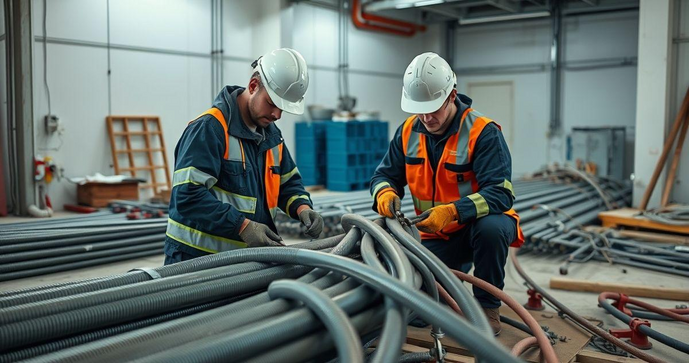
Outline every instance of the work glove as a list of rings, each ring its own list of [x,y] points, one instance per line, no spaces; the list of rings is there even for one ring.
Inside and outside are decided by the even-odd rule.
[[[385,188],[378,194],[377,201],[377,210],[380,215],[384,217],[391,218],[395,218],[397,213],[401,208],[401,202],[399,197],[396,193],[393,188]]]
[[[242,240],[246,243],[248,247],[280,246],[285,246],[282,242],[282,238],[270,229],[267,225],[249,220],[248,224],[243,229],[239,234]]]
[[[324,224],[323,219],[320,214],[313,210],[307,207],[298,214],[300,221],[308,228],[304,233],[312,238],[317,238],[321,233],[323,229]]]
[[[450,203],[445,205],[434,207],[424,212],[415,218],[416,226],[420,231],[428,233],[435,233],[440,231],[452,222],[459,218],[458,213],[454,204]]]

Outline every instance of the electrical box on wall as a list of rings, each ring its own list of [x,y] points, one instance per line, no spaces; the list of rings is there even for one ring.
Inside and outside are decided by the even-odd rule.
[[[57,131],[59,127],[60,123],[59,117],[55,115],[46,115],[44,118],[45,128],[46,134],[51,135]]]
[[[568,147],[569,160],[575,162],[581,162],[592,165],[596,175],[609,177],[621,181],[627,179],[625,172],[625,151],[626,133],[624,127],[581,127],[577,128],[573,128],[571,133]]]

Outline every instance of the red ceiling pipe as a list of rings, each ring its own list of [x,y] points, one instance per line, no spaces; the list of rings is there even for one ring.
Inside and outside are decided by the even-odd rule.
[[[372,21],[395,26],[403,28],[407,28],[412,29],[418,31],[426,31],[426,26],[409,22],[399,20],[391,18],[379,16],[371,13],[366,13],[362,7],[361,11],[361,15],[364,20]],[[353,0],[354,3],[360,3],[360,0]]]
[[[360,0],[353,0],[352,5],[352,18],[354,23],[357,28],[384,32],[397,35],[409,37],[414,35],[417,30],[423,31],[427,28],[425,26],[406,22],[388,18],[382,17],[376,15],[365,13],[361,7]],[[377,22],[385,25],[372,24],[368,22]]]

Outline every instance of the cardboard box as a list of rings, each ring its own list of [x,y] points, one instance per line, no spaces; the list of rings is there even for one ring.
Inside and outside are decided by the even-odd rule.
[[[77,185],[77,200],[79,204],[95,207],[105,207],[113,200],[130,200],[139,201],[139,196],[138,181],[134,180],[130,181],[125,181],[118,183],[107,183],[91,182],[81,185]]]

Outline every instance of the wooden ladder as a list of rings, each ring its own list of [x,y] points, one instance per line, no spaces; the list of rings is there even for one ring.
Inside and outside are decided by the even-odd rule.
[[[128,171],[133,178],[141,178],[141,174],[137,176],[137,171],[146,171],[150,177],[147,183],[138,185],[140,189],[152,189],[155,196],[159,195],[161,189],[171,190],[171,183],[162,129],[159,116],[108,116],[106,119],[110,140],[113,158],[113,165],[117,176]],[[148,163],[141,165],[135,165],[135,157],[136,153],[146,153]],[[143,137],[144,148],[132,148],[132,137]],[[127,154],[128,165],[123,167],[119,163],[119,154]],[[165,174],[165,181],[158,181],[157,174],[157,169],[163,169]],[[159,147],[152,147],[152,137],[157,136]],[[162,164],[155,164],[157,152],[162,156]],[[126,146],[124,149],[118,149],[117,144],[123,139]],[[155,126],[153,130],[149,127],[149,122]],[[136,124],[141,125],[132,131]]]

